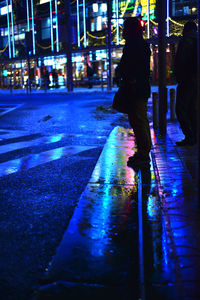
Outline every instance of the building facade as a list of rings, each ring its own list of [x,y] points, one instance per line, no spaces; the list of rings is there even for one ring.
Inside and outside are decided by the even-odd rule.
[[[61,87],[66,85],[67,77],[66,58],[67,38],[66,15],[65,0],[4,0],[0,2],[0,88],[8,88],[11,84],[15,88],[25,88],[29,78],[32,86],[40,88],[53,87]],[[73,75],[74,85],[87,85],[88,66],[93,70],[93,83],[98,85],[107,80],[108,62],[108,34],[107,27],[108,23],[107,4],[108,1],[101,0],[71,0],[70,4],[71,12],[72,40],[72,53]],[[152,75],[152,82],[156,83],[158,79],[157,68],[157,56],[158,51],[157,44],[158,25],[157,20],[157,0],[111,0],[111,30],[112,40],[111,44],[112,54],[112,72],[114,77],[116,68],[122,54],[122,49],[124,42],[122,35],[122,27],[124,19],[128,16],[136,16],[140,18],[144,27],[144,35],[151,45],[152,53],[151,63]],[[167,75],[168,83],[173,81],[172,70],[174,50],[177,39],[181,34],[184,23],[190,18],[197,19],[197,0],[188,1],[184,0],[167,0],[166,36],[169,40],[167,47]]]

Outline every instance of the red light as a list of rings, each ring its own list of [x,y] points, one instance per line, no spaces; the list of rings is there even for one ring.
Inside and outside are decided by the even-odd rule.
[[[141,27],[144,27],[145,25],[145,21],[144,20],[140,20]]]

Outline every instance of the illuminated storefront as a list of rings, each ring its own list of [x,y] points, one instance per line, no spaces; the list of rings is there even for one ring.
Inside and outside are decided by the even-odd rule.
[[[30,79],[32,84],[36,87],[42,87],[45,76],[49,78],[49,87],[55,87],[54,77],[56,72],[58,87],[64,86],[67,80],[66,67],[66,46],[64,20],[65,15],[63,1],[55,0],[40,0],[36,6],[34,0],[21,0],[20,5],[9,0],[0,3],[0,41],[1,87],[9,86],[10,82],[16,87],[25,87],[28,77],[28,69],[27,55],[29,55],[30,65]],[[73,56],[72,54],[73,72],[73,77],[75,84],[78,84],[87,77],[87,62],[94,69],[94,78],[100,78],[106,80],[107,76],[108,63],[107,54],[107,1],[101,0],[92,1],[82,0],[71,1]],[[154,81],[157,81],[156,61],[157,57],[156,42],[158,31],[158,24],[156,18],[156,0],[112,0],[112,7],[111,31],[112,37],[112,67],[113,73],[120,59],[124,42],[122,35],[122,27],[125,17],[132,16],[139,16],[145,23],[144,37],[150,41],[153,40],[152,45],[152,59],[151,67]],[[178,14],[178,10],[182,9],[185,15],[189,14],[195,16],[197,1],[192,0],[188,13],[185,7],[187,3],[184,0],[181,8],[179,1],[167,1],[166,37],[175,37],[181,35],[183,26],[186,19],[177,20],[172,17]],[[167,47],[168,78],[171,76],[172,68],[173,51],[174,45]]]

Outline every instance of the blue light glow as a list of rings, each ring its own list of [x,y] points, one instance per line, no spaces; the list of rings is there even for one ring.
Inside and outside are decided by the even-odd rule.
[[[167,35],[169,38],[170,34],[169,21],[169,0],[167,0]]]
[[[51,31],[51,51],[54,52],[53,36],[53,26],[52,11],[52,0],[50,0],[49,4],[50,2],[50,17]]]
[[[57,4],[57,0],[55,0],[55,6],[56,20],[55,19],[56,23],[56,51],[59,52],[59,40],[58,25],[58,15]]]
[[[8,34],[8,42],[9,54],[9,58],[11,58],[11,48],[10,33],[10,28],[9,13],[9,7],[8,0],[6,0],[7,10],[7,20]]]
[[[13,15],[13,11],[12,0],[10,0],[11,10],[11,17],[12,31],[12,40],[13,52],[13,56],[15,59],[15,44],[14,29]]]
[[[85,0],[83,0],[83,20],[84,34],[84,47],[88,46],[87,45],[86,32],[86,11],[85,4]]]
[[[78,46],[80,49],[80,21],[79,6],[79,0],[77,0],[77,34]]]
[[[148,0],[147,9],[147,38],[150,38],[150,1]]]
[[[28,0],[26,0],[27,16],[27,27],[28,33],[30,31],[30,27],[29,16],[29,4]]]
[[[33,47],[33,55],[35,55],[35,37],[34,22],[34,17],[33,4],[33,0],[31,0],[31,6],[32,20],[32,33]]]
[[[118,0],[116,0],[116,18],[117,18],[116,22],[117,32],[116,30],[117,38],[117,45],[119,45],[119,5]]]

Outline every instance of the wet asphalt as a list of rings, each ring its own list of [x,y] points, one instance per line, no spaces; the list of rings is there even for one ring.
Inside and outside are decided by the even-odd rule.
[[[90,299],[145,299],[141,291],[146,292],[146,299],[191,299],[182,297],[183,286],[188,295],[197,295],[198,285],[197,280],[198,268],[191,267],[194,258],[185,240],[187,231],[191,240],[191,232],[196,236],[194,228],[185,230],[185,224],[176,221],[183,218],[181,207],[187,207],[188,212],[194,208],[194,202],[190,208],[191,201],[196,199],[196,191],[192,188],[190,176],[185,168],[191,149],[180,152],[174,147],[175,139],[182,137],[176,123],[168,123],[168,134],[165,138],[157,136],[151,127],[153,145],[150,168],[143,173],[127,167],[127,158],[135,152],[134,135],[130,130],[126,117],[113,111],[111,105],[114,93],[92,93],[26,95],[2,96],[0,106],[0,192],[1,202],[0,242],[2,246],[0,252],[0,293],[3,300],[14,300],[79,299],[84,296]],[[195,170],[190,157],[189,164],[193,176]],[[139,206],[143,211],[143,223],[140,217]],[[141,241],[140,229],[145,240]],[[152,121],[151,110],[148,118]],[[186,156],[186,164],[181,162]],[[179,282],[181,271],[183,277]],[[141,260],[141,253],[145,254]],[[182,200],[183,204],[177,205]]]
[[[125,118],[110,109],[113,93],[90,93],[92,94],[58,95],[36,95],[32,96],[20,95],[1,97],[0,126],[0,160],[1,164],[0,175],[0,208],[1,212],[0,235],[1,251],[0,293],[2,300],[27,300],[42,282],[44,272],[56,251],[79,199],[90,177],[108,136],[115,125],[128,124]]]

